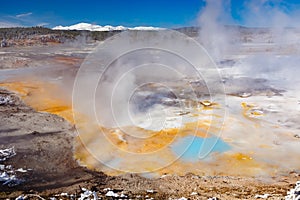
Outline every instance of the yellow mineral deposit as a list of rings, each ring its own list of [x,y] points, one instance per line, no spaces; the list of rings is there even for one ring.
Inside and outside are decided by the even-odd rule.
[[[63,95],[65,93],[57,85],[42,81],[36,80],[26,80],[24,81],[14,81],[10,82],[0,83],[0,87],[3,87],[18,94],[27,105],[38,111],[51,113],[62,117],[72,123],[74,123],[72,110],[71,107],[71,101],[68,101],[67,97]]]
[[[263,116],[263,111],[259,109],[256,105],[252,104],[247,104],[246,102],[242,102],[241,104],[243,111],[243,113],[242,111],[244,117],[251,120],[258,117]]]
[[[219,108],[220,106],[218,103],[209,101],[210,100],[202,100],[204,101],[200,101],[200,103],[202,106],[201,110],[202,109],[207,110],[211,110],[215,108]]]
[[[217,153],[212,154],[212,160],[208,162],[195,158],[195,162],[190,163],[177,159],[176,155],[168,148],[176,139],[191,135],[202,138],[210,137],[208,131],[218,133],[222,127],[217,123],[211,120],[203,119],[199,119],[199,108],[195,107],[195,115],[199,120],[187,123],[179,128],[164,129],[159,131],[153,131],[133,126],[123,127],[116,129],[111,129],[100,126],[96,124],[89,124],[89,120],[86,116],[81,119],[76,119],[76,125],[79,134],[75,141],[75,148],[74,157],[78,160],[80,164],[92,169],[103,171],[108,174],[113,175],[121,174],[122,172],[106,166],[99,162],[98,155],[104,152],[114,152],[114,148],[124,151],[118,155],[125,158],[117,165],[122,165],[126,166],[130,163],[136,163],[127,167],[127,170],[135,171],[139,168],[145,171],[150,171],[158,169],[160,165],[160,161],[166,163],[166,167],[155,172],[160,175],[171,173],[183,175],[188,172],[199,174],[217,174],[240,175],[250,176],[259,174],[264,169],[274,169],[274,166],[260,163],[252,158],[251,154],[228,152],[223,154]],[[27,80],[23,81],[15,81],[0,83],[0,86],[17,93],[23,100],[26,104],[38,111],[51,113],[60,116],[74,124],[73,113],[70,98],[64,96],[64,93],[58,85],[43,81],[35,80]],[[126,152],[141,154],[146,154],[155,152],[159,152],[156,160],[146,160],[141,162],[132,158],[126,157]],[[249,104],[243,102],[241,105],[243,109],[243,114],[246,118],[251,119],[251,115],[259,115],[263,114],[255,110],[255,105]],[[202,101],[203,109],[212,109],[216,106],[221,106],[216,103],[208,101]],[[259,147],[266,149],[271,147],[263,144]],[[109,160],[111,155],[108,153],[104,160]],[[109,145],[102,145],[104,140],[106,140]],[[224,141],[231,142],[235,142],[228,138]],[[221,117],[217,115],[213,117],[220,118]]]

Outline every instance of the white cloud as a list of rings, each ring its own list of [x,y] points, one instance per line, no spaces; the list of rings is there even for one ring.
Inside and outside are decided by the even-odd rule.
[[[27,12],[29,13],[24,13],[16,15],[17,19],[18,18],[26,17],[32,15],[32,12]]]
[[[6,22],[0,21],[0,28],[4,28],[19,27],[23,25],[21,25],[16,23]]]
[[[48,20],[47,18],[34,16],[35,15],[31,12],[24,13],[26,12],[15,15],[0,15],[0,28],[17,27],[22,27],[41,26],[47,26],[50,24],[46,21]]]

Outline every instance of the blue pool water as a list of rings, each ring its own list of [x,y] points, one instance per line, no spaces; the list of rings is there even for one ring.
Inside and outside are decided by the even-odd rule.
[[[213,152],[221,152],[219,153],[225,152],[231,149],[231,147],[221,139],[214,136],[208,138],[204,138],[193,136],[186,136],[186,137],[178,139],[178,141],[176,141],[172,144],[171,148],[173,152],[183,160],[185,161],[192,162],[198,161],[198,160],[207,158],[207,156]]]

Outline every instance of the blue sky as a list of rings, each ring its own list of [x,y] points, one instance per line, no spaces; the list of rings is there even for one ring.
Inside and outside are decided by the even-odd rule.
[[[145,26],[155,26],[172,28],[177,27],[196,25],[199,14],[205,8],[206,2],[203,0],[104,0],[83,0],[43,0],[14,0],[12,1],[2,1],[0,8],[0,26],[30,26],[43,25],[47,27],[53,27],[59,25],[70,25],[81,22],[92,23],[102,25]],[[296,0],[253,0],[249,1],[241,0],[223,0],[222,9],[217,11],[220,12],[219,18],[223,23],[230,24],[236,24],[252,26],[256,25],[258,21],[261,22],[261,26],[266,26],[271,22],[271,18],[280,18],[281,14],[285,17],[285,20],[296,21],[299,16],[300,1]],[[222,1],[220,0],[210,0],[213,1]],[[278,16],[274,16],[277,12]]]

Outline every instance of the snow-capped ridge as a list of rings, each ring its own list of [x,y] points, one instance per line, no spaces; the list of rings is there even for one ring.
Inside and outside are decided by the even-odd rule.
[[[164,30],[165,28],[156,27],[148,26],[127,27],[121,26],[114,26],[108,25],[102,26],[94,24],[84,23],[79,23],[69,26],[57,26],[52,29],[55,30],[78,30],[97,31],[112,31],[135,30]]]

